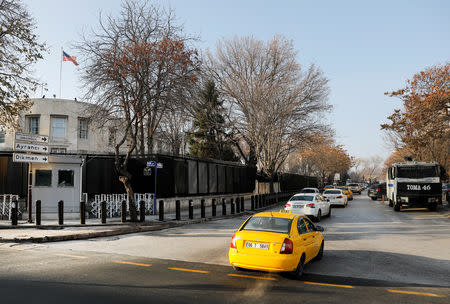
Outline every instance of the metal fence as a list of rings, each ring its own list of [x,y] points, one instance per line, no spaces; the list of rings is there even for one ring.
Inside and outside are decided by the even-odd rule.
[[[12,203],[14,201],[18,202],[19,198],[19,195],[9,194],[0,194],[0,217],[2,218],[6,217],[9,221],[11,219],[11,215]],[[18,209],[19,214],[21,213],[20,209]]]
[[[97,194],[90,200],[86,200],[90,207],[90,212],[94,217],[101,218],[101,202],[105,201],[107,205],[107,217],[117,217],[121,216],[121,207],[122,201],[126,201],[127,205],[127,212],[129,212],[129,198],[127,194]],[[145,204],[145,213],[150,215],[154,214],[153,206],[154,194],[152,193],[135,193],[135,202],[138,203],[144,200]],[[87,194],[84,194],[85,198],[88,198]]]

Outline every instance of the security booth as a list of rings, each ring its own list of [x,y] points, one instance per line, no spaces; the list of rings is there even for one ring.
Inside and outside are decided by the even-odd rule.
[[[41,200],[41,215],[42,219],[58,219],[58,201],[64,201],[64,219],[79,219],[79,206],[81,189],[80,182],[82,159],[80,156],[59,155],[50,155],[47,163],[35,163],[31,164],[32,178],[32,196],[33,202],[37,200]]]

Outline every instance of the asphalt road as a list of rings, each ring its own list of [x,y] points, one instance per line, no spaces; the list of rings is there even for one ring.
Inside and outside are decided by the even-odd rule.
[[[284,275],[259,272],[235,272],[228,264],[227,253],[231,235],[245,218],[213,221],[161,231],[92,240],[42,244],[1,244],[0,249],[0,297],[2,303],[79,303],[83,302],[122,303],[212,303],[267,303],[277,301],[285,303],[297,303],[304,299],[309,303],[379,303],[383,302],[402,303],[448,303],[450,298],[450,224],[448,218],[426,211],[410,211],[395,213],[386,205],[369,200],[364,194],[350,202],[348,208],[333,208],[331,218],[325,218],[318,224],[325,227],[326,248],[323,260],[307,266],[304,281],[296,281]]]

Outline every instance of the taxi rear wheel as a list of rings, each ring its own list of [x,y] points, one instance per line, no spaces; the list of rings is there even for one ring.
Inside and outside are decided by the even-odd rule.
[[[295,279],[300,280],[302,279],[304,268],[304,263],[305,257],[303,254],[298,265],[296,269],[293,274]]]

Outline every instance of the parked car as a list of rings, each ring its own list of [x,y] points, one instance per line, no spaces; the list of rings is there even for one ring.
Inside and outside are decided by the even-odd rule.
[[[336,187],[333,185],[326,185],[325,187],[324,185],[324,190],[330,189],[334,189]]]
[[[320,193],[319,189],[317,188],[304,188],[299,192],[302,193]]]
[[[450,184],[448,183],[442,183],[442,201],[448,200],[446,201],[450,203]]]
[[[381,184],[377,184],[370,186],[368,192],[368,196],[373,200],[381,199],[384,194],[385,197],[386,193],[386,183],[379,183]]]
[[[361,194],[362,189],[360,185],[357,183],[352,183],[348,185],[348,186],[353,193],[356,193]]]
[[[335,206],[336,205],[346,207],[348,203],[348,199],[341,189],[328,189],[323,192],[323,197],[327,200],[329,201],[331,206]]]
[[[230,243],[229,256],[229,261],[235,270],[246,269],[274,272],[292,272],[298,280],[302,278],[304,265],[314,259],[319,260],[323,257],[324,243],[324,239],[322,234],[323,228],[315,225],[305,216],[292,213],[264,212],[249,217],[233,235]]]
[[[331,216],[331,211],[330,202],[325,199],[319,194],[309,194],[299,193],[290,198],[288,202],[285,205],[285,210],[289,210],[293,213],[301,214],[305,215],[318,222],[320,221],[322,216]]]

